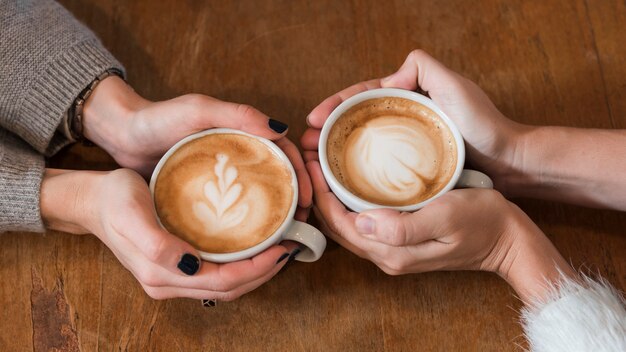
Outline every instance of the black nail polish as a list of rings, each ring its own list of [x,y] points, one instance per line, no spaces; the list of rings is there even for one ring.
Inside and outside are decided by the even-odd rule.
[[[270,118],[268,123],[270,128],[276,132],[279,133],[283,133],[288,127],[288,125],[281,122],[277,120],[271,119]]]
[[[202,305],[205,307],[215,307],[217,302],[216,301],[215,299],[206,299],[202,300]]]
[[[200,264],[199,259],[195,256],[186,252],[181,258],[177,266],[182,272],[190,276],[195,274],[199,270]]]
[[[298,247],[292,251],[290,255],[287,263],[294,261],[297,255],[302,252],[302,249]]]
[[[278,259],[276,263],[277,264],[278,264],[284,260],[288,257],[289,257],[290,254],[289,253],[285,253],[281,255]]]

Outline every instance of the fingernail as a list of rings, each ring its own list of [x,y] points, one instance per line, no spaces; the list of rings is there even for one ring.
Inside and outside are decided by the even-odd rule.
[[[302,250],[299,246],[298,248],[294,249],[289,256],[287,263],[294,261],[297,255],[302,252]]]
[[[355,225],[356,227],[358,232],[362,234],[373,234],[375,230],[375,221],[371,217],[361,214],[356,218]]]
[[[202,300],[202,305],[205,307],[215,307],[216,305],[216,300],[214,299],[206,299]]]
[[[276,264],[278,264],[284,260],[288,257],[289,257],[290,254],[289,253],[285,253],[281,255],[276,262]]]
[[[288,125],[281,122],[277,120],[271,119],[270,118],[268,123],[270,128],[276,132],[279,133],[283,133],[288,127]]]
[[[199,270],[200,264],[199,259],[195,256],[186,252],[181,258],[177,266],[182,272],[190,276],[195,274]]]
[[[309,126],[311,126],[310,120],[310,116],[309,114],[306,118],[306,124]]]

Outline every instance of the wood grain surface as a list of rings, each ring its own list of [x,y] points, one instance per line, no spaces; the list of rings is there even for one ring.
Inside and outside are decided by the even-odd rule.
[[[297,141],[305,128],[305,116],[324,98],[352,83],[393,73],[412,49],[421,48],[480,85],[506,116],[523,123],[626,129],[626,4],[623,0],[475,1],[416,1],[402,0],[374,1],[298,0],[186,1],[64,0],[63,4],[94,31],[128,70],[130,85],[149,99],[163,99],[190,92],[204,93],[225,100],[247,103],[290,125],[289,137]],[[322,259],[314,264],[295,263],[262,287],[236,301],[205,310],[197,300],[183,299],[156,301],[149,298],[134,279],[97,238],[50,232],[45,234],[11,233],[0,236],[0,351],[492,351],[520,350],[525,344],[517,318],[521,305],[505,282],[491,274],[475,272],[444,272],[392,277],[333,243]],[[599,273],[623,291],[626,286],[626,217],[623,213],[583,208],[534,200],[515,200],[549,236],[561,252],[577,268],[582,266]],[[112,169],[117,165],[101,150],[74,145],[49,162],[61,168]]]

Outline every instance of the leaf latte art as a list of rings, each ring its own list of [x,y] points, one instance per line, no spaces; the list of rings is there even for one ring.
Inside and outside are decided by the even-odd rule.
[[[200,250],[211,253],[229,253],[252,247],[272,235],[286,219],[292,203],[294,194],[291,172],[281,159],[266,145],[254,138],[245,135],[224,133],[207,135],[191,141],[177,149],[164,164],[157,179],[154,194],[157,213],[162,224],[170,232],[184,239]]]
[[[347,176],[357,189],[369,189],[373,192],[378,193],[380,197],[389,197],[402,202],[409,200],[424,192],[427,183],[431,181],[437,173],[437,165],[434,161],[438,156],[432,142],[421,130],[405,125],[393,125],[394,119],[381,117],[356,130],[351,134],[347,143],[345,152],[347,165],[346,172]]]
[[[403,98],[388,97],[367,100],[352,107],[339,118],[332,127],[327,140],[327,155],[330,168],[337,179],[345,188],[364,200],[386,206],[399,206],[416,204],[435,195],[449,182],[456,165],[456,145],[451,132],[444,123],[433,111],[418,103]]]
[[[208,202],[199,201],[195,201],[193,205],[193,211],[198,220],[204,223],[206,228],[207,232],[215,232],[235,226],[242,222],[247,214],[249,209],[249,205],[240,201],[242,193],[242,184],[235,183],[237,176],[237,170],[233,167],[225,167],[229,156],[222,154],[217,154],[217,163],[214,169],[217,181],[208,181],[204,186],[204,194]]]

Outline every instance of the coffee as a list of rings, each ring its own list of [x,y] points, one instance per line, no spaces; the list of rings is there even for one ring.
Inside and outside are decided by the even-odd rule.
[[[167,230],[187,241],[201,251],[212,253],[229,253],[243,250],[257,245],[272,235],[286,219],[292,205],[294,194],[291,169],[266,145],[257,139],[242,134],[216,133],[195,139],[183,145],[170,156],[161,169],[154,188],[154,201],[160,221]]]
[[[328,164],[333,174],[344,187],[361,199],[384,206],[403,206],[416,204],[434,196],[448,184],[455,171],[457,160],[457,148],[453,134],[442,119],[429,108],[412,100],[396,97],[383,97],[364,101],[352,107],[340,116],[330,130],[326,144]]]

